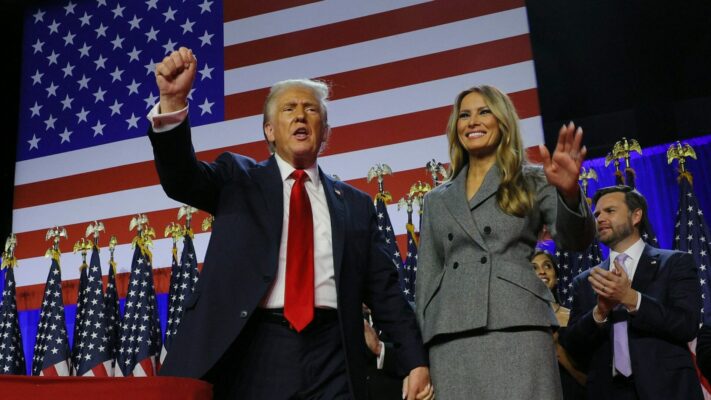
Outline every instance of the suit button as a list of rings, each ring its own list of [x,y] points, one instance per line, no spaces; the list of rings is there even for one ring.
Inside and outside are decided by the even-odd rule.
[[[484,229],[484,233],[488,235],[489,234],[493,231],[492,230],[490,226],[485,226]]]
[[[487,262],[487,257],[485,256],[483,256],[480,261],[481,261],[482,264],[486,264]]]
[[[453,265],[453,269],[457,269],[459,265],[459,264],[458,262],[454,262]]]
[[[246,318],[248,316],[248,312],[246,310],[242,310],[240,313],[240,317],[242,318]]]
[[[453,234],[451,233],[449,233],[448,236],[449,241],[452,241],[453,239]]]

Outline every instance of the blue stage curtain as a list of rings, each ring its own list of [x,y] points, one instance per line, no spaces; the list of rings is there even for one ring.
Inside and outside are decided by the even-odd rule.
[[[670,165],[667,161],[666,151],[671,143],[643,148],[643,154],[633,153],[630,162],[632,167],[636,172],[636,189],[647,198],[649,209],[649,218],[655,232],[661,248],[671,249],[673,245],[674,226],[679,202],[679,188],[676,180],[678,175],[675,161]],[[693,146],[698,159],[688,159],[686,164],[687,170],[691,172],[694,182],[694,190],[705,216],[711,216],[711,149],[711,134],[683,141]],[[588,193],[589,197],[593,197],[596,189],[615,184],[614,167],[612,163],[606,168],[604,158],[597,158],[583,162],[586,168],[592,167],[597,172],[598,181],[589,180]],[[607,258],[608,250],[603,244],[603,255]],[[640,145],[644,147],[644,138],[639,138]]]

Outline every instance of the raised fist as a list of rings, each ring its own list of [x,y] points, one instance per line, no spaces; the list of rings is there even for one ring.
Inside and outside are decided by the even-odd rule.
[[[190,92],[197,70],[197,60],[190,49],[182,47],[178,50],[173,52],[162,60],[162,62],[156,65],[155,75],[160,97],[160,113],[166,113],[181,110],[187,106],[187,98]]]

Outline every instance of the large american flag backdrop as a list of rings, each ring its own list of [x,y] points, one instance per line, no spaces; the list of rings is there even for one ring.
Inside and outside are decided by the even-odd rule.
[[[385,179],[393,198],[401,198],[417,180],[429,181],[425,166],[428,160],[448,161],[444,131],[452,100],[459,91],[476,84],[491,84],[510,94],[520,114],[526,147],[544,142],[524,0],[501,0],[496,2],[397,0],[328,1],[288,0],[274,2],[197,0],[191,1],[80,0],[43,3],[27,12],[24,31],[22,88],[12,227],[18,238],[16,279],[24,345],[30,361],[38,311],[47,272],[45,231],[52,226],[66,226],[70,239],[61,244],[66,305],[75,303],[81,256],[70,253],[72,244],[81,237],[90,221],[103,220],[107,235],[116,235],[120,244],[115,249],[120,297],[125,297],[131,257],[129,221],[137,213],[146,213],[157,232],[175,219],[179,204],[165,197],[154,169],[151,147],[145,134],[148,124],[145,115],[158,98],[153,75],[154,64],[180,45],[192,48],[200,61],[190,104],[194,146],[200,159],[211,160],[224,151],[233,151],[261,160],[268,156],[261,129],[261,106],[271,83],[296,76],[327,80],[333,87],[329,113],[333,134],[319,164],[326,171],[374,196],[378,185],[366,183],[367,170],[376,163],[387,163],[395,173]],[[153,268],[160,302],[164,308],[171,263],[171,238],[155,240]],[[387,206],[401,249],[406,249],[406,215],[393,204]],[[196,233],[195,247],[200,263],[207,247],[209,233]],[[102,265],[105,280],[109,265]],[[207,215],[195,215],[198,222]]]

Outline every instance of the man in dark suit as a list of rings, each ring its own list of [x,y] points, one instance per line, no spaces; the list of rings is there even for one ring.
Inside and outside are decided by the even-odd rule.
[[[690,255],[682,252],[658,249],[644,243],[641,235],[648,231],[647,207],[645,198],[638,192],[629,186],[615,186],[598,190],[594,197],[599,239],[610,248],[610,257],[600,265],[579,275],[574,281],[574,297],[570,321],[563,343],[574,358],[587,367],[588,379],[587,386],[589,399],[703,399],[701,389],[687,344],[697,333],[700,319],[701,297],[696,264]]]
[[[240,155],[225,152],[212,163],[198,161],[192,148],[186,101],[194,80],[197,62],[190,49],[182,48],[166,57],[155,69],[161,102],[149,113],[153,126],[149,134],[161,183],[168,196],[216,215],[199,285],[187,304],[182,324],[161,369],[160,374],[202,378],[214,384],[215,398],[264,399],[366,399],[365,345],[361,307],[364,302],[375,312],[376,322],[398,346],[399,361],[408,374],[407,399],[433,397],[426,356],[413,312],[399,291],[397,274],[382,244],[372,201],[367,195],[322,173],[316,159],[329,134],[326,105],[328,87],[320,82],[308,80],[283,81],[273,86],[264,107],[264,134],[274,155],[260,163]]]

